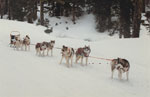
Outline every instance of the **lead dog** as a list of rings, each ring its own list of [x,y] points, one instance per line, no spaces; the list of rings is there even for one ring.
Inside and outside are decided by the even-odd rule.
[[[130,66],[129,62],[125,59],[117,58],[119,59],[113,59],[111,62],[111,71],[112,73],[111,78],[113,78],[113,74],[115,69],[118,70],[118,75],[119,79],[122,79],[122,73],[125,73],[126,72],[127,81],[128,79]]]
[[[83,65],[83,59],[85,56],[86,60],[86,66],[88,62],[88,58],[91,51],[90,46],[86,46],[82,48],[78,48],[76,52],[76,64],[81,57],[81,65]]]
[[[74,49],[72,48],[67,47],[63,45],[62,50],[61,48],[62,53],[61,51],[62,55],[62,57],[60,63],[61,64],[63,59],[65,58],[66,59],[66,63],[67,67],[68,67],[72,66],[74,53]],[[69,60],[71,60],[71,63],[69,65]]]

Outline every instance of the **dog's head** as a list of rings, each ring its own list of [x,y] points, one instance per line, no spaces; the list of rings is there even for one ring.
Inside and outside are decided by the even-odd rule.
[[[69,52],[68,47],[63,45],[63,46],[61,50],[63,55],[65,55]]]
[[[90,46],[85,46],[83,49],[84,52],[86,57],[88,57],[91,51]]]
[[[53,46],[55,45],[55,40],[51,40],[50,42],[52,47]]]
[[[25,38],[30,39],[29,35],[26,35]]]

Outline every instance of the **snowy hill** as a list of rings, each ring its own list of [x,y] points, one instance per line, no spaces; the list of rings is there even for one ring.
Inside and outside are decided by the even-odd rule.
[[[97,33],[89,33],[95,30],[90,28],[94,27],[87,22],[71,27],[71,24],[65,25],[69,26],[69,30],[65,30],[65,26],[62,27],[60,26],[54,27],[54,32],[51,34],[44,34],[45,27],[32,25],[27,23],[14,21],[4,20],[0,20],[0,83],[0,97],[101,97],[99,96],[106,97],[150,97],[150,79],[149,75],[150,73],[149,69],[150,67],[149,63],[150,53],[149,48],[150,50],[150,38],[147,34],[147,30],[143,27],[141,33],[141,38],[137,39],[118,39],[115,37],[110,38],[106,35],[101,36]],[[109,61],[93,58],[89,58],[89,62],[88,66],[82,66],[74,63],[72,68],[67,68],[64,63],[60,65],[59,62],[61,58],[60,49],[54,49],[54,57],[48,56],[42,57],[36,56],[35,52],[34,45],[31,45],[30,51],[17,51],[10,47],[9,46],[10,38],[9,33],[15,30],[20,31],[22,38],[27,34],[31,37],[31,43],[33,44],[44,41],[55,40],[56,42],[55,47],[62,47],[62,45],[66,45],[75,48],[82,47],[85,45],[90,45],[92,51],[90,55],[95,57],[102,58],[106,58],[111,59],[119,57],[128,59],[131,65],[131,68],[129,74],[129,81],[125,81],[125,74],[123,75],[123,79],[119,80],[117,76],[117,71],[114,75],[114,79],[111,79],[110,76],[111,75]],[[87,38],[92,42],[84,41]],[[80,26],[84,24],[85,28]],[[107,40],[102,39],[105,37]]]

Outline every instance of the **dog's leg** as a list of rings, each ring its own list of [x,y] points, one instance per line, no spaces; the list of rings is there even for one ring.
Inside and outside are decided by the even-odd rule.
[[[39,54],[40,56],[40,48],[36,48],[36,55],[38,55]]]
[[[76,64],[80,58],[80,56],[76,56]]]
[[[23,43],[21,46],[21,50],[23,50],[23,45],[24,47]]]
[[[49,50],[51,49],[47,48],[47,57],[49,54]]]
[[[61,64],[63,59],[64,59],[64,58],[63,54],[59,64]]]
[[[30,51],[30,43],[28,46],[28,51]]]
[[[88,62],[88,57],[86,57],[86,67]]]
[[[43,51],[39,48],[39,56],[42,56],[41,52]]]
[[[112,70],[111,73],[111,78],[113,79],[114,70]]]
[[[83,65],[83,55],[81,58],[81,65]]]
[[[120,71],[120,81],[122,78],[122,71]]]
[[[70,67],[69,64],[69,57],[66,57],[66,64],[68,68]]]
[[[36,48],[36,55],[38,55],[38,48]]]
[[[112,71],[111,77],[113,80],[113,76],[115,68],[116,68],[113,62],[110,63],[111,67],[111,73]]]
[[[19,49],[19,43],[17,41],[17,52]]]
[[[128,80],[129,72],[128,70],[126,73],[127,80]]]
[[[121,81],[122,77],[122,72],[120,68],[118,71],[118,77]]]
[[[44,56],[45,55],[45,51],[44,49],[42,55]]]
[[[78,63],[78,61],[80,58],[80,56],[76,56],[76,63]]]
[[[73,56],[71,56],[71,68],[73,64]]]
[[[25,51],[27,51],[27,43],[25,46]]]

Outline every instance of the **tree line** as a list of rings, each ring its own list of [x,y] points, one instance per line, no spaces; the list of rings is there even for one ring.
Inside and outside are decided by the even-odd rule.
[[[125,37],[123,38],[139,37],[141,20],[141,16],[142,12],[145,12],[145,8],[146,4],[149,4],[150,0],[0,0],[0,17],[3,18],[5,14],[9,20],[28,21],[28,23],[33,23],[37,18],[39,22],[42,26],[46,24],[46,19],[44,15],[46,13],[48,13],[50,17],[58,17],[63,16],[68,17],[72,17],[72,21],[75,25],[76,24],[76,20],[84,14],[86,13],[88,14],[93,13],[95,16],[95,20],[97,25],[96,29],[100,32],[103,33],[107,31],[109,31],[111,36],[112,34],[119,33],[119,38]],[[40,15],[40,18],[38,19],[37,14],[39,11]]]

